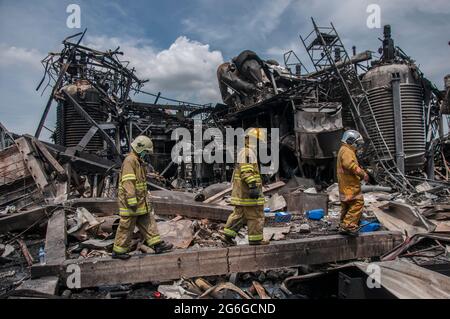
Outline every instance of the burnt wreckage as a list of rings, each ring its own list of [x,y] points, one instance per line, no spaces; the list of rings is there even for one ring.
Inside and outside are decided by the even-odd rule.
[[[448,137],[444,132],[444,117],[449,114],[448,99],[449,77],[446,78],[446,92],[439,91],[423,74],[411,58],[393,43],[390,26],[385,26],[379,59],[372,60],[372,51],[367,51],[357,54],[354,46],[352,57],[348,54],[334,26],[320,27],[312,20],[314,30],[305,37],[300,37],[314,68],[309,72],[293,50],[284,54],[284,67],[274,60],[263,60],[254,52],[245,50],[232,60],[219,66],[217,72],[218,82],[224,103],[215,106],[184,102],[166,98],[142,90],[145,82],[136,76],[135,70],[119,59],[122,54],[118,49],[103,52],[80,45],[84,32],[63,40],[64,49],[58,54],[52,53],[42,61],[45,67],[45,75],[37,89],[46,81],[53,87],[35,136],[39,138],[53,100],[57,102],[57,124],[53,136],[55,143],[47,145],[76,166],[77,162],[73,160],[77,155],[94,156],[104,162],[100,171],[96,165],[79,165],[75,167],[78,174],[87,177],[100,194],[107,185],[116,186],[116,171],[133,138],[140,134],[150,135],[155,142],[155,154],[150,158],[155,187],[194,188],[229,180],[232,166],[224,164],[194,163],[187,158],[182,164],[171,161],[171,151],[176,142],[171,138],[173,130],[179,127],[194,129],[194,119],[202,118],[203,130],[212,127],[224,130],[228,127],[260,127],[279,128],[280,144],[280,169],[272,179],[289,178],[295,175],[314,180],[316,184],[331,184],[335,178],[335,160],[342,132],[349,128],[359,129],[365,138],[366,144],[361,160],[372,167],[372,177],[379,183],[407,193],[415,192],[413,184],[427,180],[439,184],[434,178],[435,171],[443,176],[447,175]],[[131,93],[146,94],[155,98],[153,103],[136,102],[131,99]],[[78,37],[77,43],[70,41]]]
[[[242,52],[230,62],[220,65],[217,72],[220,89],[225,106],[216,109],[216,118],[221,118],[221,124],[236,127],[275,127],[280,129],[280,176],[287,178],[296,175],[314,179],[316,183],[329,182],[334,179],[335,159],[343,130],[353,128],[361,131],[367,142],[361,159],[373,168],[373,176],[378,182],[406,192],[414,192],[413,182],[424,180],[423,171],[428,179],[433,180],[435,172],[435,160],[445,164],[443,149],[448,149],[448,135],[444,134],[446,124],[444,118],[448,113],[448,75],[446,79],[446,92],[439,91],[423,74],[413,60],[394,44],[389,25],[385,26],[380,58],[372,61],[372,51],[365,51],[358,54],[353,46],[353,56],[349,55],[333,25],[329,27],[319,27],[312,18],[313,30],[305,37],[300,37],[315,70],[309,72],[292,50],[284,54],[284,66],[273,60],[263,60],[254,52],[247,50]]]
[[[52,132],[52,138],[56,145],[48,145],[61,153],[69,159],[80,154],[94,155],[107,162],[111,169],[107,172],[117,170],[124,156],[130,149],[130,143],[137,135],[144,134],[152,137],[155,150],[150,159],[155,182],[163,186],[170,186],[170,182],[176,178],[186,181],[192,185],[202,182],[211,183],[221,180],[221,169],[210,167],[195,168],[191,165],[178,166],[171,161],[171,151],[176,142],[170,138],[174,129],[180,127],[193,128],[193,117],[200,117],[208,124],[207,116],[212,106],[185,102],[163,97],[160,93],[154,94],[141,90],[146,80],[141,80],[136,76],[134,68],[128,68],[128,62],[121,61],[119,57],[124,54],[117,49],[103,52],[79,44],[85,34],[80,33],[65,39],[63,43],[64,47],[60,53],[50,53],[42,62],[45,68],[45,74],[36,90],[40,89],[45,80],[53,87],[35,135],[39,139],[53,100],[57,103],[57,111],[56,130]],[[91,182],[102,188],[106,183],[105,178],[111,177],[95,168],[90,171],[78,166],[78,174],[89,176]],[[133,92],[155,97],[154,103],[133,102],[130,97]],[[116,185],[117,181],[108,181],[108,184]],[[208,172],[200,176],[196,171]],[[73,38],[78,38],[77,42],[71,42]],[[167,104],[158,103],[163,101]]]

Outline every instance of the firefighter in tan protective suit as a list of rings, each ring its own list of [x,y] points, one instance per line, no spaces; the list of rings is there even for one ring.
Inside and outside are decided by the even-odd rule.
[[[359,230],[359,224],[364,204],[364,200],[361,188],[361,180],[368,181],[368,175],[359,165],[356,155],[357,149],[362,147],[364,142],[360,133],[353,130],[348,130],[343,134],[341,146],[337,158],[337,175],[339,188],[339,192],[341,204],[341,209],[340,232],[346,234],[356,236]]]
[[[265,131],[257,128],[253,128],[249,130],[245,139],[245,147],[239,151],[237,161],[232,178],[232,185],[231,204],[235,207],[231,215],[230,215],[224,228],[225,239],[228,244],[232,245],[236,244],[234,240],[240,228],[247,224],[248,228],[248,236],[249,244],[254,245],[264,245],[270,242],[263,240],[264,215],[264,198],[262,190],[262,182],[257,161],[256,151],[256,143],[250,143],[250,137],[252,137],[252,141],[259,140],[266,142]]]
[[[137,137],[131,144],[132,150],[127,156],[123,162],[119,179],[119,189],[118,194],[120,222],[117,230],[114,244],[112,258],[127,259],[131,256],[128,253],[135,226],[137,226],[142,236],[144,237],[146,245],[154,249],[155,253],[160,253],[171,249],[172,245],[162,241],[158,232],[151,205],[147,198],[147,188],[146,169],[144,159],[147,154],[153,153],[153,144],[150,138],[142,135]]]

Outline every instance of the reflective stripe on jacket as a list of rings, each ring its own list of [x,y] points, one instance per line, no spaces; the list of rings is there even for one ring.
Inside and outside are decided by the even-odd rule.
[[[124,216],[134,216],[146,214],[151,211],[150,203],[147,200],[147,194],[146,171],[145,165],[143,163],[135,152],[130,152],[123,162],[120,175],[118,192],[119,206],[119,215]]]
[[[349,201],[356,199],[363,199],[360,180],[364,178],[365,172],[359,165],[356,155],[355,148],[347,144],[342,143],[338,153],[337,160],[337,175],[339,188],[340,200],[344,202]]]
[[[238,206],[251,206],[264,205],[264,197],[262,191],[262,182],[255,154],[250,148],[246,147],[241,150],[238,154],[237,162],[233,172],[232,183],[231,205]],[[260,197],[252,200],[249,195],[249,184],[253,183],[255,183],[260,192]]]

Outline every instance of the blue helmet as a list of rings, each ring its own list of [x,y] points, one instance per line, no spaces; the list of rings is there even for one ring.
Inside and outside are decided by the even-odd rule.
[[[358,131],[354,130],[348,130],[346,131],[345,131],[342,137],[341,142],[342,142],[355,147],[357,148],[361,147],[364,143],[363,137],[362,136]]]

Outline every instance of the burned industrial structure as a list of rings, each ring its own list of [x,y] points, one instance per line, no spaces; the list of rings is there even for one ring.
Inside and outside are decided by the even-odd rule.
[[[374,176],[380,182],[408,192],[412,191],[411,180],[406,175],[425,171],[428,179],[434,180],[434,159],[441,156],[436,151],[436,140],[444,142],[445,116],[449,114],[445,109],[445,93],[439,91],[423,74],[413,60],[393,43],[390,25],[384,26],[384,36],[379,59],[373,61],[371,50],[359,53],[353,47],[353,57],[349,55],[334,27],[320,27],[312,20],[314,30],[301,40],[314,67],[314,71],[308,72],[293,50],[284,55],[284,66],[273,60],[264,61],[253,52],[245,50],[232,60],[219,66],[217,75],[223,100],[228,107],[219,111],[224,124],[246,127],[276,127],[280,129],[281,142],[281,175],[287,179],[294,174],[315,180],[331,182],[334,177],[334,161],[343,130],[353,128],[362,132],[366,141],[365,162],[374,168]]]
[[[377,182],[405,192],[413,192],[413,182],[435,179],[435,160],[442,163],[441,148],[445,140],[444,118],[448,113],[445,92],[440,92],[424,75],[410,57],[393,43],[390,26],[385,26],[379,59],[373,60],[371,51],[349,54],[333,25],[319,28],[313,19],[313,31],[301,40],[315,70],[309,72],[293,50],[284,54],[284,66],[274,60],[263,60],[254,52],[246,49],[232,60],[219,66],[217,72],[218,82],[224,104],[203,105],[168,99],[169,104],[157,104],[165,98],[142,90],[145,80],[138,79],[134,69],[130,69],[118,58],[123,54],[119,49],[103,52],[80,45],[84,34],[78,34],[63,41],[64,48],[59,54],[51,54],[42,61],[45,67],[45,74],[38,88],[47,80],[53,88],[34,137],[39,138],[52,102],[57,101],[57,124],[53,136],[55,144],[65,147],[73,153],[85,151],[119,164],[123,155],[129,150],[131,140],[139,134],[146,134],[154,138],[156,151],[151,160],[154,172],[162,182],[161,186],[182,185],[193,187],[203,187],[213,183],[226,181],[232,167],[218,164],[201,164],[190,162],[188,156],[181,166],[171,161],[171,151],[176,142],[170,135],[176,127],[185,127],[192,131],[194,118],[201,118],[205,129],[213,127],[223,130],[227,127],[248,127],[280,128],[280,169],[272,179],[288,178],[299,176],[314,180],[316,184],[330,185],[335,179],[335,159],[342,132],[350,128],[358,129],[365,137],[366,145],[362,160],[373,168],[373,176]],[[141,93],[156,97],[153,103],[134,102],[130,93]],[[69,42],[78,36],[78,43]]]
[[[85,34],[81,33],[63,40],[64,49],[58,54],[51,54],[42,61],[45,68],[45,74],[37,89],[39,89],[46,79],[53,88],[34,137],[39,138],[52,102],[57,101],[57,115],[56,130],[51,134],[55,144],[65,147],[67,151],[75,155],[78,151],[90,153],[120,165],[122,158],[130,149],[130,143],[137,135],[144,134],[151,136],[155,144],[155,153],[150,157],[154,173],[161,173],[157,181],[165,181],[174,176],[180,177],[192,184],[199,182],[216,182],[212,171],[206,176],[198,176],[190,166],[177,167],[171,160],[171,151],[176,141],[171,139],[171,132],[178,127],[193,128],[193,117],[205,118],[211,109],[211,105],[203,105],[164,98],[160,93],[156,95],[140,90],[146,81],[138,79],[134,70],[126,67],[127,62],[120,61],[119,57],[124,54],[118,48],[113,51],[102,52],[79,44]],[[137,92],[154,96],[155,101],[151,103],[136,102],[131,100],[130,95]],[[163,100],[172,104],[156,104]],[[69,41],[78,37],[77,44]],[[201,171],[205,168],[197,168],[197,172]]]
[[[86,30],[63,40],[61,52],[50,54],[42,60],[44,75],[36,90],[50,94],[34,136],[14,134],[0,123],[0,295],[7,298],[30,293],[30,285],[39,288],[30,296],[41,298],[72,295],[82,298],[91,293],[106,298],[130,296],[143,289],[146,297],[187,298],[390,298],[450,298],[450,236],[450,137],[448,131],[450,108],[450,74],[444,78],[444,90],[440,90],[426,78],[413,59],[394,43],[390,26],[386,25],[378,54],[368,50],[357,54],[355,46],[348,52],[334,26],[321,27],[312,19],[312,32],[299,37],[313,70],[293,51],[285,52],[283,63],[260,57],[256,52],[244,50],[230,61],[219,65],[216,73],[223,104],[200,104],[173,99],[144,90],[146,80],[137,77],[137,71],[122,59],[120,48],[104,51],[82,45]],[[197,120],[201,120],[203,132],[211,128],[225,133],[228,128],[266,128],[271,146],[271,128],[279,129],[279,169],[264,177],[265,215],[264,239],[272,243],[267,247],[246,245],[247,229],[239,230],[237,247],[226,247],[222,228],[232,210],[230,203],[232,163],[193,162],[195,147],[176,163],[171,153],[178,141],[177,127],[195,132]],[[110,258],[118,217],[117,191],[120,167],[133,139],[143,134],[153,139],[154,152],[146,162],[150,167],[147,178],[148,194],[162,237],[178,249],[167,254],[157,256],[136,234],[132,243],[132,256],[127,262]],[[360,235],[352,240],[336,232],[340,219],[338,191],[336,181],[336,157],[343,131],[357,128],[366,141],[358,160],[369,168],[371,179],[362,188],[366,199]],[[386,277],[382,290],[375,292],[360,288],[366,277],[368,261],[376,261]],[[77,265],[83,279],[78,288],[69,287],[67,267]],[[45,122],[50,112],[56,112],[56,128],[49,128]],[[41,141],[43,129],[51,131],[51,141]],[[308,213],[318,208],[324,214],[319,218],[313,219]],[[391,278],[401,275],[402,281],[413,285],[406,288]],[[236,152],[224,146],[214,152]],[[137,94],[153,101],[133,100]]]

